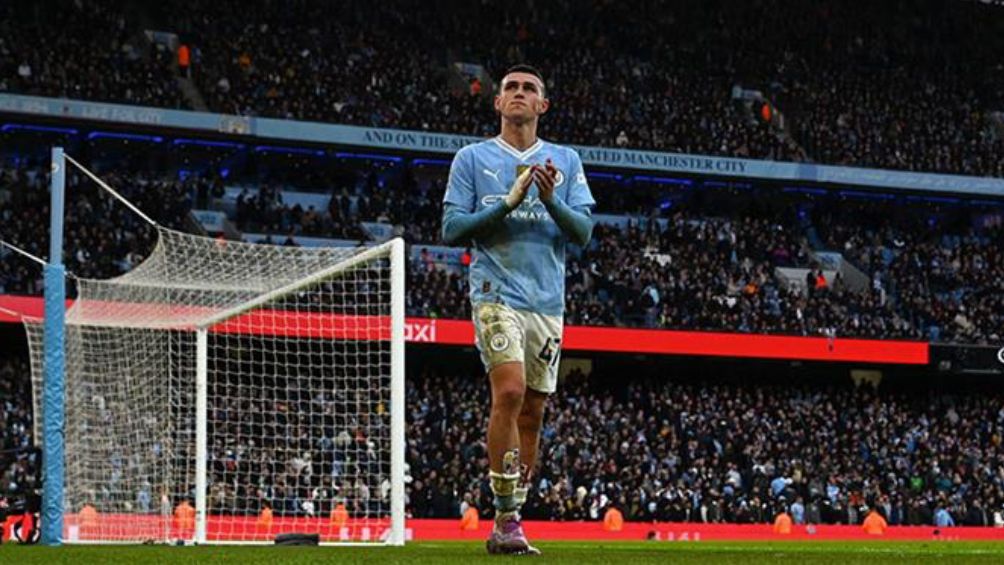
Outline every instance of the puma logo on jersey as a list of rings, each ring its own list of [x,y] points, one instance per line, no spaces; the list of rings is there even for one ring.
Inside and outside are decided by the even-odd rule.
[[[497,183],[502,184],[500,178],[499,180],[499,175],[502,169],[498,169],[494,171],[490,170],[486,168],[482,170],[484,174],[494,179]]]

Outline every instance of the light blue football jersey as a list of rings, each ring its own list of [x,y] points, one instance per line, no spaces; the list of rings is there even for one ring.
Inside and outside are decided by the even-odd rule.
[[[474,241],[469,279],[471,303],[488,302],[504,303],[512,308],[561,317],[564,310],[565,259],[567,238],[551,217],[540,199],[536,185],[532,185],[523,203],[507,215],[500,226]],[[579,156],[573,149],[540,140],[522,152],[497,137],[462,148],[454,157],[443,202],[453,204],[468,212],[477,212],[503,199],[522,168],[535,164],[544,165],[550,158],[558,171],[555,196],[573,209],[581,211],[595,206]]]

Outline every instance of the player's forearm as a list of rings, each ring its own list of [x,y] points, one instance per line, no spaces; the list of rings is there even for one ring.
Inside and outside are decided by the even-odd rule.
[[[580,246],[585,246],[590,240],[593,227],[593,219],[588,213],[575,210],[557,198],[553,198],[543,202],[547,210],[558,226],[570,239],[574,243]]]
[[[445,243],[450,244],[465,243],[493,224],[501,220],[511,211],[504,201],[500,200],[491,206],[474,213],[466,212],[457,206],[447,205],[444,211],[442,223],[442,237]]]

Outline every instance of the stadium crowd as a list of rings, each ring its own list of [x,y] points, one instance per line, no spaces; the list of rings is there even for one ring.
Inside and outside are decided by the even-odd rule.
[[[998,343],[1004,336],[1004,305],[1000,300],[1004,287],[1004,258],[999,251],[999,243],[1004,235],[1004,217],[998,212],[961,206],[949,199],[949,203],[903,206],[896,202],[859,202],[847,201],[819,203],[811,210],[811,222],[825,247],[839,251],[871,277],[873,290],[883,301],[887,295],[896,299],[902,316],[914,326],[926,328],[925,336],[934,341],[985,343]]]
[[[252,15],[236,0],[169,2],[137,11],[80,0],[65,9],[4,7],[0,90],[176,108],[186,103],[174,81],[175,57],[141,38],[145,25],[173,31],[195,56],[188,67],[210,111],[476,135],[493,135],[498,124],[489,100],[492,79],[515,61],[536,62],[546,75],[554,104],[542,127],[542,137],[566,143],[965,174],[1002,176],[1004,137],[992,113],[1004,109],[1004,74],[994,58],[1004,47],[996,7],[942,0],[926,0],[921,9],[909,2],[805,5],[791,0],[765,0],[739,5],[725,1],[674,6],[671,11],[655,0],[627,2],[550,2],[527,13],[516,7],[483,3],[389,3],[343,2],[335,9],[318,1],[264,2]],[[733,97],[735,86],[761,93],[754,104],[737,103]],[[496,26],[470,25],[475,21],[496,21]],[[627,42],[620,30],[632,30]]]
[[[838,386],[675,382],[666,377],[643,377],[613,386],[571,371],[545,420],[538,468],[532,473],[525,518],[549,520],[599,520],[613,506],[633,521],[768,523],[783,509],[798,524],[860,524],[869,508],[878,510],[892,525],[946,525],[943,511],[954,525],[1004,525],[1004,402],[999,395],[974,393],[892,392],[847,384]],[[366,481],[357,473],[374,460],[380,424],[336,421],[329,405],[346,399],[324,394],[263,398],[235,389],[212,403],[209,505],[214,512],[256,514],[267,505],[278,515],[326,516],[337,503],[356,516],[386,511],[389,487],[376,468]],[[484,472],[487,458],[483,439],[488,391],[480,377],[450,375],[433,368],[421,371],[408,381],[407,508],[413,517],[459,518],[463,508],[473,506],[485,517],[490,516],[491,494]],[[5,425],[0,433],[0,494],[13,500],[38,487],[38,459],[31,446],[30,381],[25,360],[6,358],[0,365],[0,421]],[[290,441],[250,443],[246,439],[262,433],[286,434]],[[308,430],[317,441],[304,441]],[[237,420],[238,414],[258,415]]]
[[[843,286],[840,278],[807,291],[781,283],[774,273],[776,267],[812,265],[806,244],[795,242],[791,230],[763,218],[696,218],[677,213],[663,230],[650,223],[650,230],[632,226],[623,231],[602,226],[595,234],[598,242],[569,265],[570,295],[578,298],[570,302],[567,320],[587,325],[630,325],[648,327],[711,330],[726,328],[745,333],[786,333],[800,335],[853,335],[865,337],[919,338],[919,329],[911,327],[889,305],[876,303],[874,292],[853,292]]]
[[[149,254],[155,244],[156,232],[134,213],[118,203],[82,174],[72,168],[67,174],[67,193],[73,196],[67,199],[64,234],[64,264],[71,275],[82,278],[107,278],[129,271]],[[0,165],[0,218],[3,226],[0,238],[37,257],[48,257],[48,240],[38,235],[46,233],[49,213],[49,178],[46,168],[37,167]],[[141,209],[146,211],[163,226],[179,229],[185,228],[197,181],[184,181],[134,173],[107,172],[102,178]],[[0,264],[0,294],[42,294],[42,267],[13,254],[6,254]]]
[[[0,361],[0,503],[7,502],[11,504],[16,500],[32,493],[39,485],[40,457],[34,446],[31,395],[31,375],[27,359],[5,355]]]
[[[101,2],[90,0],[79,0],[70,3],[45,1],[28,3],[6,2],[0,5],[0,90],[30,95],[110,102],[179,109],[188,107],[174,77],[175,54],[163,45],[151,43],[142,35],[143,29],[127,23],[125,2]]]
[[[545,126],[545,135],[555,139],[592,145],[625,146],[790,160],[799,157],[796,147],[756,121],[745,120],[730,100],[731,84],[690,70],[681,76],[664,76],[644,58],[655,53],[627,53],[603,33],[610,21],[582,11],[569,2],[543,6],[531,22],[504,8],[502,16],[519,30],[513,39],[511,26],[473,28],[468,22],[485,18],[489,10],[498,19],[497,7],[470,5],[434,5],[406,14],[400,5],[345,4],[341,18],[327,18],[328,6],[306,1],[294,12],[279,4],[268,5],[259,22],[251,24],[229,16],[241,8],[235,2],[199,2],[196,10],[184,5],[180,27],[208,44],[211,38],[228,38],[223,44],[206,50],[200,83],[213,110],[285,118],[482,135],[492,134],[497,122],[479,79],[451,75],[434,54],[453,50],[458,41],[473,50],[465,55],[482,63],[492,75],[515,57],[545,60],[544,53],[552,53],[557,44],[586,56],[546,66],[552,84],[562,85],[560,100]],[[655,26],[617,9],[615,15],[652,40],[659,35]],[[513,45],[504,56],[498,46]]]
[[[772,84],[765,86],[772,99],[789,119],[793,135],[816,162],[907,170],[1001,176],[1004,168],[998,157],[1004,145],[1001,129],[992,114],[1004,107],[1004,71],[992,55],[1001,48],[1001,21],[996,13],[982,11],[977,2],[965,7],[953,2],[922,2],[913,18],[902,18],[898,3],[875,4],[853,3],[818,5],[814,11],[791,11],[787,22],[789,49],[797,54],[772,67]],[[812,42],[809,37],[826,37],[823,42]]]
[[[343,407],[347,404],[370,402],[377,404],[372,388],[330,390],[316,385],[326,380],[305,378],[274,387],[263,386],[262,382],[274,377],[258,375],[250,382],[215,385],[210,403],[209,432],[210,469],[213,479],[207,495],[209,507],[216,513],[259,513],[266,504],[279,515],[329,516],[335,505],[344,504],[355,516],[373,516],[389,511],[389,470],[378,455],[389,449],[387,417],[357,418]],[[362,373],[358,382],[366,382]]]
[[[600,520],[608,506],[617,506],[628,520],[767,523],[782,509],[790,512],[796,523],[860,524],[868,508],[877,508],[891,524],[933,524],[936,510],[947,509],[956,525],[992,525],[1004,511],[1004,403],[999,395],[964,394],[943,396],[875,391],[868,386],[758,385],[671,382],[666,376],[604,386],[573,372],[568,376],[547,415],[540,450],[542,464],[533,475],[525,517],[549,520]],[[409,488],[410,509],[418,517],[457,517],[462,503],[473,504],[483,513],[490,508],[491,494],[484,473],[486,453],[481,433],[487,417],[488,392],[482,380],[429,372],[409,382],[410,413],[408,455],[413,481]]]

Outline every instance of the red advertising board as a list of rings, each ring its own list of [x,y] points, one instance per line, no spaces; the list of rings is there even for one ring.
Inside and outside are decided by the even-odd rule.
[[[891,526],[880,535],[865,533],[860,525],[795,525],[790,534],[776,534],[770,524],[641,523],[625,522],[621,531],[607,531],[599,521],[575,522],[523,521],[529,539],[544,541],[631,541],[650,540],[654,542],[751,541],[923,541],[1004,540],[1004,528],[977,527]],[[350,519],[343,524],[336,524],[324,517],[277,517],[265,523],[256,516],[208,515],[207,538],[211,541],[231,540],[271,542],[278,533],[294,531],[318,533],[323,541],[380,541],[387,536],[390,524],[388,518]],[[137,537],[191,539],[194,533],[194,524],[182,525],[172,517],[153,514],[113,514],[99,513],[85,522],[76,514],[65,515],[64,539],[75,541],[133,539]],[[406,523],[406,539],[410,541],[453,540],[480,541],[486,539],[492,526],[491,519],[480,520],[476,530],[461,530],[459,519],[408,519]]]
[[[925,365],[929,362],[929,345],[925,342],[786,336],[717,332],[704,332],[577,326],[568,326],[565,331],[562,347],[567,351],[613,352],[641,354],[713,356],[748,358]],[[364,316],[349,316],[299,312],[295,313],[259,310],[218,325],[211,330],[217,332],[346,339],[388,339],[386,320]],[[473,324],[468,320],[407,318],[405,335],[407,342],[449,345],[472,345],[474,338]],[[38,297],[0,295],[0,322],[17,322],[20,318],[2,311],[7,310],[39,318],[43,311],[43,300]]]

